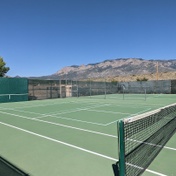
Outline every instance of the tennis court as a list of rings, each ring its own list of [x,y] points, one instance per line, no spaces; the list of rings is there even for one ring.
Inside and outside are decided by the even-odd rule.
[[[120,94],[110,95],[85,97],[45,100],[41,100],[0,104],[0,155],[27,173],[32,176],[92,176],[114,176],[112,165],[118,161],[117,135],[117,121],[122,118],[131,117],[140,114],[145,113],[176,102],[176,94],[149,94],[145,95],[131,94],[124,97]],[[175,134],[145,172],[143,176],[165,175],[172,176],[176,175],[175,167],[176,159],[176,136]]]

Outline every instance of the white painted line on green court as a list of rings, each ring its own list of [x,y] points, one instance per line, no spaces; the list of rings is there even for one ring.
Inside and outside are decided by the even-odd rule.
[[[74,129],[77,130],[86,132],[95,134],[102,135],[110,137],[117,138],[117,136],[112,135],[108,134],[95,131],[83,129],[75,127],[62,124],[56,123],[51,122],[38,119],[33,119],[35,120],[50,124],[63,127],[68,128]]]
[[[56,115],[69,113],[82,111],[89,110],[89,109],[101,107],[110,106],[110,104],[103,104],[103,105],[89,106],[84,107],[80,108],[75,108],[72,110],[62,112],[54,113],[51,114],[51,113],[48,115]]]
[[[88,150],[81,147],[79,147],[75,145],[71,144],[61,141],[57,140],[53,138],[42,135],[31,131],[20,128],[6,123],[0,122],[0,124],[16,129],[22,131],[26,133],[28,133],[32,135],[40,137],[51,141],[54,142],[70,147],[81,151],[95,155],[103,158],[111,160],[116,162],[119,161],[115,158],[110,157],[99,153]],[[146,171],[157,175],[160,176],[168,176],[163,174],[162,174],[158,172],[153,171],[148,169],[146,169]]]
[[[43,114],[39,113],[32,112],[35,114],[42,115],[42,117],[46,117],[45,116],[47,117],[49,114],[49,116],[53,115],[66,114],[76,112],[87,110],[94,108],[108,106],[110,106],[110,104],[103,104],[103,105],[89,106],[84,107],[80,108],[81,107],[77,108],[71,109],[58,112],[59,111],[55,112],[52,112],[51,114],[51,112]],[[26,112],[30,112],[28,111],[23,111]],[[16,111],[18,111],[17,109]]]
[[[68,128],[74,129],[77,130],[86,132],[90,133],[95,134],[106,136],[114,138],[119,138],[116,136],[108,134],[95,131],[89,130],[84,129],[71,126],[58,123],[51,122],[42,120],[37,118],[31,118],[15,114],[5,112],[1,111],[0,112],[1,113],[9,115],[18,117],[23,118],[29,120],[33,120],[41,122],[50,124],[63,127]],[[176,148],[173,148],[165,146],[162,148],[176,151]]]
[[[151,143],[141,141],[133,139],[127,138],[128,139],[126,140],[133,141],[140,144],[144,144],[157,147],[162,148],[168,149],[171,150],[176,150],[175,148],[168,147],[161,145],[159,145]]]
[[[48,140],[62,144],[72,148],[74,148],[88,153],[93,154],[97,156],[103,157],[103,158],[111,160],[117,162],[117,159],[115,158],[110,157],[99,153],[95,152],[79,147],[72,144],[67,143],[62,141],[57,140],[53,138],[42,135],[31,131],[20,128],[6,123],[0,122],[0,124],[16,129],[30,134],[43,138]]]
[[[113,121],[109,123],[105,124],[105,126],[108,126],[112,124],[117,123],[118,120],[114,120],[116,121]]]
[[[5,112],[1,111],[0,112],[1,113],[9,115],[18,117],[23,118],[29,120],[33,120],[41,122],[50,124],[59,126],[72,129],[78,130],[86,132],[95,134],[102,135],[110,137],[117,138],[117,136],[112,135],[108,134],[95,131],[89,130],[84,129],[75,127],[62,124],[52,122],[46,121],[36,118],[31,118],[15,114]]]
[[[146,170],[146,171],[159,176],[167,176],[167,175],[154,171],[147,169]]]
[[[36,105],[30,105],[26,104],[28,105],[25,104],[25,106],[15,107],[14,108],[14,109],[18,109],[29,108],[44,107],[45,106],[52,106],[56,104],[65,104],[65,102],[63,103],[56,103],[46,104],[42,104],[40,103]]]
[[[102,126],[106,126],[106,124],[98,123],[86,121],[76,119],[72,118],[68,118],[60,116],[48,115],[44,117],[53,117],[58,119],[62,119],[66,120],[79,122],[84,123],[95,125]],[[42,118],[43,118],[43,117],[42,116]]]
[[[176,148],[172,148],[170,147],[164,146],[165,149],[167,149],[176,151]]]
[[[163,176],[167,176],[167,175],[159,173],[158,172],[147,169],[145,170],[156,175]],[[143,170],[144,168],[140,166],[135,165],[130,163],[125,163],[128,165],[132,167],[136,168],[140,170]]]
[[[54,115],[66,114],[75,112],[84,111],[88,111],[104,113],[120,114],[129,114],[131,113],[115,112],[111,111],[97,110],[92,110],[92,108],[102,107],[111,105],[109,104],[102,104],[104,105],[89,106],[82,108],[78,108],[65,111],[56,113],[44,114],[32,112],[22,110],[10,109],[8,110],[11,110],[19,112],[31,113],[32,114],[40,115],[40,117],[34,117],[37,118],[52,117],[68,120],[76,121],[84,123],[88,123],[96,125],[104,126],[108,126],[109,125],[117,122],[118,120],[105,124],[92,122],[80,120],[72,118],[69,118],[60,116],[56,116]]]
[[[151,110],[153,108],[149,108],[138,112],[134,114],[130,114],[132,115],[129,117],[134,116],[147,112]],[[128,117],[127,116],[127,118],[128,118]]]
[[[77,112],[90,109],[93,108],[100,107],[109,106],[109,104],[103,104],[105,105],[94,106],[82,108],[77,108],[73,110],[66,111],[53,114],[42,114],[33,112],[23,111],[24,110],[9,109],[7,110],[14,110],[12,111],[22,112],[36,114],[41,116],[39,117],[34,117],[37,118],[52,117],[60,119],[71,120],[71,121],[75,121],[83,123],[93,124],[94,125],[105,126],[105,124],[93,122],[85,121],[72,118],[69,118],[60,116],[56,116],[54,115],[65,114],[76,112]],[[6,110],[8,109],[3,109]]]
[[[114,114],[131,114],[129,113],[119,112],[111,111],[97,110],[93,110],[89,109],[91,110],[85,110],[87,111],[96,112],[100,112],[101,114],[101,112],[105,113]]]
[[[109,104],[104,104],[102,105],[94,106],[82,108],[77,108],[76,110],[61,112],[63,113],[50,114],[46,115],[48,114],[44,115],[44,113],[42,117],[39,118],[50,117],[55,117],[55,118],[67,120],[80,122],[85,123],[96,125],[101,126],[106,126],[106,124],[99,123],[87,121],[79,120],[77,119],[64,117],[60,116],[55,116],[58,115],[63,114],[67,114],[69,113],[83,111],[88,110],[93,108],[102,107],[109,106]]]
[[[135,116],[141,114],[145,112],[147,112],[152,109],[150,108],[147,109],[142,111],[140,111],[134,114],[132,114],[129,116],[124,118],[129,118],[133,116]],[[107,126],[117,122],[119,120],[114,120],[116,121],[113,121],[109,123],[105,124],[105,126]]]

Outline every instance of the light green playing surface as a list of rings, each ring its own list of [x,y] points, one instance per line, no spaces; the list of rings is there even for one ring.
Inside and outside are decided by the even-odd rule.
[[[146,102],[144,95],[125,95],[125,98],[121,95],[107,95],[105,100],[103,96],[60,99],[46,100],[11,103],[0,103],[0,155],[28,173],[33,176],[89,176],[113,176],[112,164],[118,160],[117,135],[117,122],[119,119],[133,116],[153,110],[176,102],[176,95],[155,95],[157,94],[146,95]],[[148,169],[143,175],[145,176],[164,175],[172,176],[176,175],[175,169],[176,157],[176,135],[174,135]]]

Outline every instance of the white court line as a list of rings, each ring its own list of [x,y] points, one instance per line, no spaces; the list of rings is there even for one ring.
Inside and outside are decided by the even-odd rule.
[[[54,113],[48,114],[43,114],[32,112],[21,110],[19,110],[11,108],[4,108],[5,111],[6,110],[10,110],[20,112],[24,112],[34,114],[40,115],[40,117],[35,117],[35,119],[37,118],[52,117],[60,119],[62,119],[74,121],[85,123],[97,125],[101,126],[105,126],[105,124],[93,122],[85,121],[72,118],[69,118],[60,116],[56,116],[56,115],[65,114],[76,112],[78,112],[91,109],[91,108],[95,108],[100,107],[109,106],[109,104],[104,104],[102,105],[90,106],[82,108],[77,108],[73,110],[71,110],[60,112],[53,114]],[[2,108],[0,108],[2,110],[4,109]]]
[[[67,146],[73,148],[89,153],[105,158],[113,161],[117,161],[117,159],[111,157],[95,152],[79,147],[75,145],[70,144],[62,141],[57,140],[53,138],[52,138],[42,135],[39,134],[31,131],[20,128],[12,125],[1,122],[0,123],[0,124],[16,129],[30,134],[43,138],[48,140],[62,144]]]
[[[84,129],[71,126],[57,123],[46,121],[36,118],[31,118],[15,114],[5,112],[1,111],[0,112],[1,113],[17,117],[23,118],[29,120],[33,120],[41,122],[50,124],[59,126],[72,129],[78,130],[90,133],[102,135],[110,137],[117,138],[117,136],[112,135],[108,134],[95,131],[89,130]]]
[[[120,104],[118,104],[119,102],[115,101],[111,99],[112,100],[108,99],[109,100],[111,100],[107,102],[110,104],[112,104],[118,106],[123,106],[124,108],[124,104],[122,100],[121,102],[120,100]],[[139,105],[141,106],[142,104],[143,107],[147,107],[153,105],[151,106],[156,106],[156,104],[151,104],[150,102],[150,105],[148,105],[144,102],[145,103],[141,102],[140,103]],[[87,99],[86,100],[87,102],[96,103],[100,103],[100,99],[99,99],[96,101],[91,100]],[[131,103],[127,101],[125,101],[125,104],[132,105],[133,105],[134,108],[137,108],[140,107],[135,105],[134,107],[134,103]],[[76,100],[84,103],[86,101],[82,100]],[[158,105],[162,107],[164,105],[162,104],[157,104],[157,108],[158,106]],[[94,100],[96,100],[95,98]]]
[[[63,112],[62,113],[50,114],[47,115],[47,114],[40,117],[38,118],[51,117],[57,118],[59,119],[63,119],[67,120],[80,122],[85,123],[96,125],[102,126],[106,126],[106,124],[93,122],[80,120],[77,119],[64,117],[60,116],[57,116],[55,115],[66,114],[74,112],[84,111],[94,108],[100,107],[109,106],[109,104],[102,104],[104,105],[93,106],[82,108],[78,108],[75,110]]]
[[[53,114],[54,113],[50,114],[43,114],[32,112],[30,112],[22,110],[18,110],[11,108],[3,108],[6,110],[11,110],[19,112],[28,112],[28,113],[40,115],[41,116],[37,118],[40,118],[48,117],[52,117],[68,120],[75,121],[79,122],[92,124],[102,126],[106,126],[106,124],[92,122],[80,120],[72,118],[70,118],[59,116],[60,117],[54,115],[66,114],[76,112],[89,110],[93,108],[108,106],[110,105],[108,104],[101,104],[103,105],[89,106],[82,108],[76,108],[75,110],[71,110],[62,112],[60,112]],[[1,109],[3,109],[2,107]],[[34,117],[36,118],[38,117]]]
[[[87,111],[96,112],[100,112],[112,114],[132,114],[130,113],[119,112],[111,111],[97,110],[93,110],[89,109],[91,110],[85,110]]]
[[[34,120],[46,123],[54,125],[63,127],[68,128],[74,129],[77,130],[86,132],[95,134],[102,135],[115,138],[119,138],[116,136],[108,134],[95,131],[83,129],[75,127],[62,124],[51,122],[43,120],[33,118],[35,119],[32,120]]]
[[[115,158],[110,157],[99,153],[88,150],[81,147],[79,147],[75,145],[71,144],[61,141],[57,140],[53,138],[48,137],[34,132],[20,128],[12,125],[1,122],[0,123],[0,124],[16,129],[32,135],[40,137],[50,141],[58,143],[72,148],[88,153],[101,157],[107,159],[117,162],[118,160]],[[168,176],[163,174],[162,174],[158,172],[147,169],[145,170],[148,172],[150,172],[159,176]]]
[[[147,169],[146,170],[146,171],[159,176],[167,176],[167,175],[154,171]]]
[[[80,120],[72,118],[70,118],[59,116],[60,117],[54,115],[66,114],[74,112],[84,111],[88,111],[99,112],[110,113],[108,112],[115,114],[129,114],[131,113],[115,112],[109,111],[93,110],[90,109],[94,108],[108,106],[110,105],[108,104],[104,104],[102,105],[89,107],[87,108],[79,108],[75,110],[62,112],[60,113],[44,115],[44,114],[40,117],[39,118],[49,117],[53,117],[67,120],[77,121],[79,122],[93,124],[103,126],[107,126],[117,122],[118,120],[113,121],[109,123],[105,124],[92,122]],[[152,108],[148,108],[147,110],[139,111],[139,112],[135,114],[131,114],[132,115],[128,117],[131,117],[133,115],[133,116],[139,114],[143,113],[144,112],[148,111]]]
[[[172,148],[170,147],[164,146],[165,149],[174,150],[176,151],[176,148]]]
[[[167,147],[162,145],[159,145],[151,143],[141,141],[133,139],[127,138],[127,140],[136,142],[140,144],[142,144],[140,143],[144,144],[157,147],[162,148],[168,149],[171,150],[175,150],[176,152],[176,148]]]
[[[0,108],[0,110],[7,110],[18,112],[27,113],[31,114],[35,114],[35,115],[43,117],[43,114],[29,111],[21,110],[17,109],[19,110],[11,108]],[[28,117],[31,118],[33,117]],[[4,111],[2,111],[2,112],[3,112]],[[38,117],[38,118],[39,118],[40,117]]]
[[[145,171],[155,174],[161,176],[167,176],[167,175],[159,173],[158,172],[147,169]],[[126,165],[128,165],[134,167],[141,170],[145,169],[141,167],[130,163],[126,163]]]
[[[30,103],[28,101],[28,104],[25,102],[26,103],[19,102],[15,102],[19,104],[25,105],[26,106],[22,106],[14,107],[13,109],[29,108],[34,107],[34,108],[37,107],[50,106],[57,105],[68,104],[73,103],[77,103],[92,104],[97,105],[97,104],[96,100],[95,102],[89,102],[81,101],[77,99],[73,101],[73,100],[68,101],[64,102],[61,101],[64,99],[60,100],[61,99],[57,100],[39,100],[43,103],[39,103],[35,105],[34,104],[33,102],[32,105],[28,105]],[[48,101],[47,102],[47,103],[42,102],[44,101]],[[48,103],[50,101],[52,102],[50,103]],[[105,103],[101,104],[104,105],[104,104]]]
[[[68,113],[77,112],[85,110],[89,110],[90,109],[99,107],[110,106],[110,104],[101,104],[103,105],[89,106],[88,106],[80,108],[76,108],[65,111],[62,111],[58,112],[58,111],[55,113],[52,112],[43,114],[39,113],[32,112],[23,110],[16,110],[20,108],[6,108],[0,107],[0,109],[17,111],[18,112],[24,112],[31,113],[44,116],[45,114],[47,117],[48,113],[50,115],[65,114]]]
[[[59,116],[49,115],[44,116],[39,118],[49,117],[53,117],[58,119],[62,119],[66,120],[79,122],[84,123],[96,125],[101,126],[106,126],[106,124],[92,122],[80,120],[72,118],[70,118]],[[33,118],[36,119],[38,118]]]
[[[147,112],[153,108],[149,108],[138,112],[134,114],[131,114],[131,116],[129,116],[129,118],[133,116],[134,116]],[[127,118],[128,118],[128,117],[127,116]]]
[[[103,105],[89,106],[79,108],[75,108],[72,110],[73,109],[66,111],[54,113],[46,113],[47,116],[47,114],[50,115],[56,115],[69,113],[82,111],[89,110],[89,109],[101,107],[110,106],[110,104],[101,104]]]
[[[50,124],[63,127],[68,128],[74,129],[77,130],[86,132],[95,134],[102,135],[114,138],[119,138],[116,136],[108,134],[95,131],[89,130],[84,129],[71,126],[58,123],[51,122],[42,120],[37,118],[31,118],[23,116],[22,116],[15,114],[5,112],[1,111],[0,112],[1,113],[9,115],[18,117],[30,120],[33,120],[41,122]],[[173,148],[164,146],[163,148],[176,151],[176,148]]]
[[[25,106],[14,107],[13,109],[21,109],[21,108],[35,108],[35,107],[44,107],[44,106],[62,105],[62,104],[68,104],[73,102],[59,102],[59,103],[58,102],[54,103],[53,102],[49,104],[49,103],[47,102],[47,104],[44,104],[44,103],[43,104],[37,104],[37,105],[32,104],[32,105],[28,105],[29,104],[23,103]],[[48,100],[47,100],[48,101]]]
[[[130,118],[130,117],[138,115],[148,111],[152,109],[150,108],[147,109],[142,111],[137,112],[139,113],[132,114],[129,116],[125,118]],[[119,120],[114,120],[116,121],[113,121],[109,123],[105,124],[105,126],[107,126],[117,122]]]
[[[129,114],[131,113],[116,112],[110,111],[96,110],[92,110],[92,108],[102,107],[111,105],[109,104],[101,104],[103,105],[90,106],[82,108],[77,108],[73,110],[72,109],[70,110],[56,113],[46,114],[48,113],[43,114],[32,112],[22,110],[18,110],[11,108],[8,109],[11,110],[19,112],[26,112],[28,113],[40,115],[40,117],[34,117],[37,118],[52,117],[68,120],[76,121],[84,123],[95,124],[93,125],[107,126],[111,124],[115,123],[119,120],[116,120],[112,122],[105,124],[92,122],[80,120],[72,118],[70,118],[59,116],[59,117],[54,115],[66,114],[75,112],[84,111],[88,111],[108,113],[117,114]],[[9,108],[5,108],[3,109],[7,109]],[[133,113],[132,115],[134,115]]]

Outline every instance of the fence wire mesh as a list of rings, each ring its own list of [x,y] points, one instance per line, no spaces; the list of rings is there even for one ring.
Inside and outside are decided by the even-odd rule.
[[[109,82],[103,81],[99,82],[90,80],[85,81],[81,81],[77,80],[78,81],[66,80],[44,80],[28,79],[29,100],[44,99],[60,98],[71,97],[78,97],[87,96],[92,97],[94,96],[106,98],[106,95],[113,94],[161,94],[161,93],[165,94],[176,93],[176,82],[175,80],[155,81],[147,81],[139,82],[141,81],[131,82]]]

